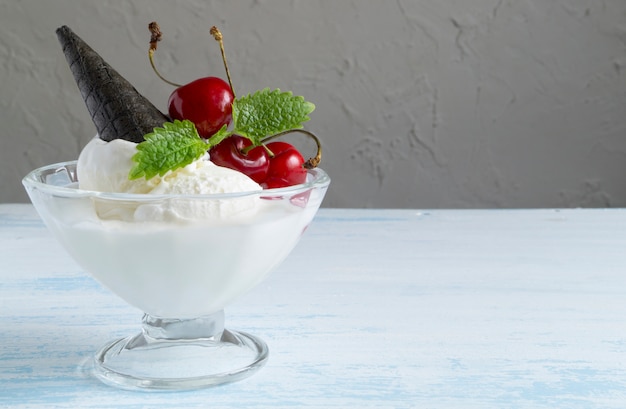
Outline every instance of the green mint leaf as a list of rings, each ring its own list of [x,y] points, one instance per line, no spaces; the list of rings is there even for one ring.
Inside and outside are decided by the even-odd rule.
[[[136,163],[129,173],[129,179],[133,180],[142,177],[149,179],[157,175],[162,176],[169,171],[184,167],[202,156],[209,148],[209,144],[199,136],[194,124],[187,120],[180,121],[176,120],[164,123],[163,128],[155,128],[153,132],[144,136],[145,140],[137,145],[137,153],[131,158]]]
[[[262,138],[292,129],[299,129],[303,127],[302,123],[310,119],[308,115],[315,109],[314,104],[307,102],[302,96],[295,96],[290,92],[282,92],[278,89],[272,91],[268,88],[234,100],[232,109],[233,125],[233,133],[249,138],[255,145],[259,145]]]

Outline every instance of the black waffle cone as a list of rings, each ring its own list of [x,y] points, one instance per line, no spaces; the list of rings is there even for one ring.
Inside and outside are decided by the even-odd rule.
[[[59,27],[56,32],[71,70],[100,138],[106,141],[110,141],[114,139],[122,139],[137,143],[142,142],[144,135],[152,132],[155,127],[161,127],[169,119],[141,94],[124,78],[106,62],[89,46],[67,26]]]

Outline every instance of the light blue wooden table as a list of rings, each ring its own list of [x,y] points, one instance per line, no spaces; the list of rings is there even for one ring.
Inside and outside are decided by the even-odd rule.
[[[304,407],[319,408],[626,408],[626,210],[350,210],[322,209],[291,257],[261,285],[227,309],[227,326],[260,335],[270,346],[270,361],[260,372],[243,381],[210,389],[179,393],[131,392],[114,389],[99,383],[81,368],[104,341],[137,332],[142,312],[129,307],[80,270],[51,237],[30,205],[0,205],[0,407],[135,408],[181,407],[186,408]]]

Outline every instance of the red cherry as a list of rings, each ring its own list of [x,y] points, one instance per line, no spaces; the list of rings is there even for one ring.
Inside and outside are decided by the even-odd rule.
[[[270,160],[267,178],[260,184],[264,189],[285,187],[306,182],[307,170],[303,167],[305,160],[298,150],[292,145],[285,142],[280,141],[276,142],[269,142],[266,146],[274,155]]]
[[[248,147],[252,144],[250,140],[246,138],[236,135],[227,138],[209,150],[210,157],[211,161],[217,165],[230,168],[242,172],[259,184],[266,179],[269,167],[269,156],[266,150],[263,146],[257,146],[244,153],[244,149]]]
[[[232,103],[234,99],[233,93],[228,83],[217,77],[204,77],[177,88],[169,97],[168,106],[168,111],[171,118],[180,120],[187,119],[194,123],[201,137],[208,138],[232,120]]]

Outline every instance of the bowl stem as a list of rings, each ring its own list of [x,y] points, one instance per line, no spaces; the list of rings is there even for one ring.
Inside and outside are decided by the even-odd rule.
[[[142,322],[142,331],[135,335],[112,341],[103,346],[96,354],[93,361],[93,372],[103,383],[126,389],[179,390],[203,388],[239,380],[251,375],[263,366],[269,355],[267,345],[260,339],[247,333],[228,330],[224,328],[224,312],[220,311],[211,315],[192,319],[169,319],[153,317],[145,313]]]

